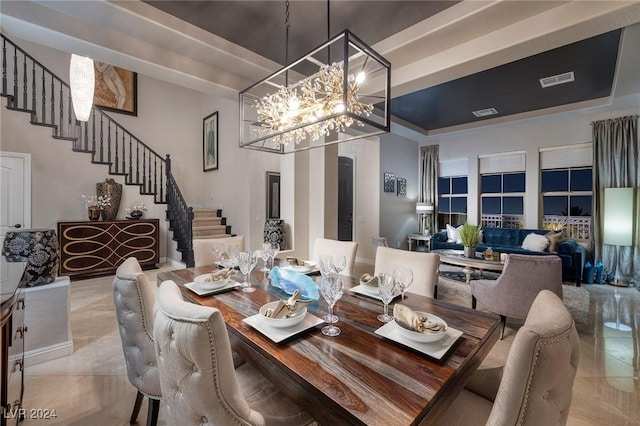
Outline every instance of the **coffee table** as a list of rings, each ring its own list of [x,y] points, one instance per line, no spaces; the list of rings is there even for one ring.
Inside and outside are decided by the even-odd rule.
[[[463,267],[462,271],[465,275],[467,284],[470,283],[471,276],[474,270],[479,270],[481,276],[483,270],[502,272],[504,266],[504,262],[498,261],[486,260],[481,257],[481,254],[477,254],[475,258],[469,258],[465,256],[463,250],[440,249],[431,251],[440,255],[440,263],[451,265],[459,266]]]

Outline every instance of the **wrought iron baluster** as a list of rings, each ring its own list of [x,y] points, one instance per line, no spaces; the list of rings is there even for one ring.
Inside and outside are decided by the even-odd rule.
[[[17,61],[18,63],[17,54],[17,48],[18,47],[14,46],[14,80],[13,97],[12,106],[17,107],[18,107],[18,72]]]
[[[129,177],[129,182],[133,182],[133,164],[132,139],[130,134],[129,137],[129,173],[128,171]]]
[[[160,202],[164,202],[165,200],[163,189],[164,189],[163,185],[164,181],[163,167],[163,163],[161,161],[160,166],[160,175],[159,173],[160,178],[160,182],[159,199]]]
[[[99,161],[102,162],[104,161],[104,128],[103,124],[104,118],[102,112],[100,115],[100,138],[99,145],[100,143],[99,152]]]
[[[24,109],[28,109],[28,82],[27,61],[27,56],[23,54],[23,107]]]
[[[126,173],[126,157],[125,132],[126,132],[124,128],[122,130],[122,163],[121,165],[123,174],[125,171]]]
[[[157,186],[157,174],[158,170],[157,161],[157,155],[154,155],[154,173],[153,178],[154,184],[153,188],[154,196],[154,201],[157,201],[157,193],[158,195]]]
[[[139,146],[140,145],[139,141],[136,140],[136,178],[135,180],[136,184],[139,184],[140,180],[140,172],[139,167],[140,163]]]
[[[119,157],[118,138],[118,130],[119,126],[116,125],[115,128],[115,158],[115,162],[114,160],[115,166],[115,173],[118,173],[119,167]]]
[[[61,136],[68,136],[68,134],[66,135],[63,129],[63,125],[64,121],[63,117],[64,111],[63,98],[64,100],[63,91],[63,87],[64,87],[61,81],[60,82],[60,100],[59,125],[59,135]]]
[[[36,84],[36,70],[35,61],[32,60],[32,109],[35,113],[37,108],[36,103],[36,89],[37,91]]]
[[[55,76],[51,75],[51,124],[55,126],[55,92],[54,77]]]
[[[42,116],[39,122],[42,123],[46,123],[46,88],[45,71],[43,67],[42,72]]]
[[[88,121],[84,123],[84,142],[83,146],[84,150],[88,150],[88,131],[89,121]]]
[[[148,181],[147,192],[151,192],[152,184],[151,177],[152,179],[151,157],[151,153],[149,150],[149,154],[148,169],[149,167],[148,176]]]
[[[108,124],[107,129],[108,133],[107,140],[107,158],[109,163],[113,162],[112,161],[111,141],[111,119],[108,119]],[[110,165],[109,170],[111,167]]]
[[[142,185],[143,193],[146,193],[146,150],[144,146],[143,145],[143,150],[142,154],[143,158],[143,165],[142,170],[143,168]]]
[[[6,39],[3,39],[3,51],[2,56],[3,56],[2,77],[2,91],[3,93],[7,93],[7,66],[6,45]]]
[[[95,160],[96,146],[96,122],[95,120],[96,116],[95,109],[93,109],[92,122],[92,160],[96,161]]]

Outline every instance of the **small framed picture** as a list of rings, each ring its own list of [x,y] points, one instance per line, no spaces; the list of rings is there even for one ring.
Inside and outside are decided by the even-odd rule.
[[[217,170],[219,161],[218,154],[218,113],[217,111],[203,119],[203,171]]]
[[[267,197],[266,204],[267,208],[266,217],[268,219],[280,219],[280,173],[266,171],[266,178],[267,186],[266,191]]]
[[[392,173],[384,173],[384,192],[392,193],[395,192],[395,175]]]
[[[400,197],[405,197],[406,199],[406,190],[407,180],[404,178],[398,178],[397,181],[397,196]]]

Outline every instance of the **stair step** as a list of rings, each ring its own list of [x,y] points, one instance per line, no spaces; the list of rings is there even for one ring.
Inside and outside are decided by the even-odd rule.
[[[44,123],[34,121],[30,121],[30,124],[38,126],[48,127],[52,128],[57,129],[58,126],[54,124]]]
[[[223,218],[219,217],[198,217],[200,216],[193,218],[193,225],[194,227],[199,226],[197,227],[208,226],[215,226],[224,225],[222,222]]]
[[[195,235],[194,234],[193,239],[206,239],[221,238],[225,238],[232,237],[232,235],[230,234],[217,234],[213,235],[209,235],[199,236]]]
[[[53,138],[53,139],[70,141],[74,142],[77,141],[78,138],[76,137],[58,136],[55,135],[51,137]]]
[[[199,217],[219,217],[219,210],[203,209],[194,209],[194,216]]]
[[[72,150],[73,152],[88,153],[93,153],[93,151],[88,149],[83,149],[73,148]]]
[[[101,161],[94,160],[90,161],[94,164],[110,165],[109,166],[111,165],[111,162]]]
[[[6,106],[7,109],[14,111],[23,112],[33,114],[37,113],[36,112],[35,110],[21,108],[9,106]]]

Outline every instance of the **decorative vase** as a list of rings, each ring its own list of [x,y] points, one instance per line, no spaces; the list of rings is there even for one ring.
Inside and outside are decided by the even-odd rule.
[[[264,232],[264,242],[274,243],[278,243],[281,251],[285,248],[285,225],[284,220],[278,219],[268,219],[265,221]]]
[[[98,221],[100,218],[101,212],[100,208],[96,206],[97,207],[88,207],[88,216],[89,220],[94,221]]]
[[[110,221],[115,220],[117,216],[122,196],[122,185],[116,182],[111,178],[107,178],[105,182],[97,183],[96,186],[96,192],[99,197],[110,197],[110,205],[102,208],[102,216],[103,220]]]
[[[475,258],[476,248],[475,246],[464,246],[464,256],[468,258]]]

